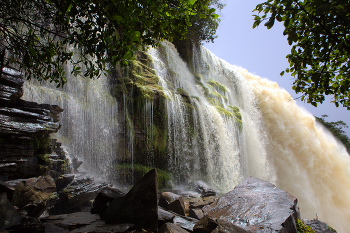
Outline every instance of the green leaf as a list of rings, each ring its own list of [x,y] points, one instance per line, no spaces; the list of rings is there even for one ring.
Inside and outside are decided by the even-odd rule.
[[[33,56],[36,56],[36,51],[31,47],[28,48],[30,52]]]
[[[139,39],[141,35],[142,34],[138,31],[134,31],[132,37],[132,41],[136,41],[139,40]]]
[[[72,6],[72,4],[70,4],[69,7],[68,7],[66,12],[69,12],[71,10]]]
[[[214,19],[218,19],[219,17],[219,15],[217,14],[213,14],[210,16]]]
[[[113,15],[109,17],[111,18],[110,19],[114,21],[115,21],[115,20],[119,22],[123,20],[123,18],[121,16],[117,15]]]

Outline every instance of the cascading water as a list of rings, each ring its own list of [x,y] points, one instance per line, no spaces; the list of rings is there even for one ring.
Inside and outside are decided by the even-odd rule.
[[[59,106],[64,109],[60,120],[61,128],[56,136],[59,141],[65,146],[69,148],[69,154],[83,161],[82,167],[94,177],[104,179],[110,175],[109,173],[114,160],[113,155],[116,154],[118,130],[117,113],[117,102],[109,93],[107,83],[107,78],[103,77],[97,80],[92,80],[73,77],[69,77],[69,83],[62,88],[55,88],[55,86],[48,83],[43,85],[35,81],[25,82],[23,98],[30,101],[34,101],[40,103],[46,103]]]
[[[180,149],[173,152],[172,167],[177,167],[176,174],[184,173],[191,157],[198,162],[191,162],[201,168],[205,168],[206,176],[192,168],[194,178],[204,178],[213,185],[218,185],[224,191],[229,191],[240,181],[248,175],[270,181],[298,198],[302,217],[311,219],[317,217],[335,227],[340,232],[346,232],[349,226],[350,214],[350,159],[345,149],[331,136],[324,131],[316,122],[313,116],[299,108],[286,91],[279,89],[277,84],[253,75],[242,69],[229,64],[219,59],[202,47],[199,52],[194,53],[192,72],[180,58],[175,49],[170,43],[164,42],[162,50],[167,52],[165,56],[155,50],[151,51],[159,77],[166,80],[166,69],[175,71],[177,79],[176,84],[191,95],[199,98],[191,98],[194,103],[195,108],[193,116],[196,122],[195,134],[191,138],[186,137],[186,114],[181,109],[183,104],[176,96],[169,99],[168,108],[170,122],[169,126],[173,136],[169,138],[176,145],[168,144],[177,149],[176,142]],[[243,120],[241,132],[231,119],[225,118],[209,103],[196,79],[196,75],[203,77],[203,81],[208,83],[213,80],[225,86],[227,101],[223,101],[224,107],[231,105],[239,107]],[[184,150],[191,147],[191,153]]]
[[[346,232],[349,227],[350,213],[350,157],[343,148],[316,123],[314,117],[300,109],[286,91],[280,89],[276,84],[255,76],[216,57],[203,47],[193,54],[193,64],[187,64],[181,59],[174,46],[168,42],[162,42],[160,48],[152,48],[147,52],[152,58],[152,65],[158,78],[160,88],[152,87],[148,90],[165,94],[164,103],[154,97],[153,101],[148,98],[141,105],[131,104],[137,88],[145,90],[144,86],[133,85],[134,90],[129,90],[128,95],[123,95],[124,108],[118,109],[116,99],[111,96],[105,77],[99,80],[85,80],[70,78],[63,90],[27,83],[25,89],[25,99],[45,103],[57,104],[65,109],[62,118],[58,138],[70,149],[70,153],[83,159],[87,169],[102,178],[108,176],[119,150],[127,150],[123,159],[134,166],[134,162],[140,160],[137,140],[143,143],[146,158],[145,166],[157,166],[155,144],[162,145],[159,129],[155,124],[160,116],[156,113],[160,108],[164,109],[166,143],[164,165],[171,175],[176,184],[201,179],[206,181],[223,192],[230,191],[248,175],[270,181],[298,198],[302,217],[312,219],[318,216],[320,220],[325,221],[340,232]],[[123,134],[130,142],[127,148],[119,146],[118,142]],[[125,127],[117,127],[120,120],[117,110],[124,112]],[[135,124],[133,114],[144,113]],[[155,137],[158,141],[153,143]]]

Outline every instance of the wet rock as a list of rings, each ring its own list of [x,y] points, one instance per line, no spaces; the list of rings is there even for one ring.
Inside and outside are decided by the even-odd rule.
[[[197,181],[193,183],[194,190],[197,192],[201,193],[202,197],[215,196],[216,194],[216,193],[209,185],[202,181]]]
[[[91,213],[94,214],[100,214],[103,208],[111,202],[116,198],[120,198],[125,196],[127,194],[117,189],[110,187],[106,187],[100,191],[94,200],[92,210],[91,208]]]
[[[176,213],[181,215],[185,215],[185,207],[183,199],[181,196],[170,192],[163,192],[160,196],[158,205],[168,210],[170,210]]]
[[[189,206],[194,209],[195,208],[201,208],[199,209],[203,208],[203,207],[211,204],[218,199],[218,197],[210,196],[211,197],[207,197],[203,199],[195,201],[190,201]]]
[[[57,215],[60,214],[66,214],[75,212],[86,211],[90,211],[92,206],[91,204],[94,199],[101,190],[109,186],[109,184],[105,183],[95,183],[92,178],[81,175],[76,175],[76,176],[73,182],[61,192],[58,195],[58,199],[56,203],[53,207],[49,208],[49,213]]]
[[[89,213],[90,212],[77,212],[77,213],[58,215],[53,215],[45,218],[41,218],[40,221],[44,223],[49,223],[59,225],[65,229],[70,230],[72,230],[78,228],[82,226],[88,225],[93,223],[98,222],[101,224],[103,224],[98,215]]]
[[[9,232],[14,233],[46,233],[45,228],[45,226],[36,218],[31,217],[27,216],[23,216],[20,224],[18,225],[13,226],[8,229]]]
[[[38,218],[43,214],[46,209],[46,205],[44,201],[39,201],[41,202],[37,202],[28,204],[19,210],[22,212],[25,211],[27,215],[31,217]]]
[[[195,209],[189,209],[189,217],[195,218],[196,219],[200,219],[204,217],[204,214],[202,210],[198,208],[193,208]]]
[[[157,173],[155,169],[151,169],[139,182],[137,182],[134,186],[123,198],[118,198],[113,200],[107,208],[101,213],[101,217],[105,222],[109,224],[126,223],[131,223],[135,224],[137,229],[153,230],[156,231],[158,230],[158,208],[157,193],[158,189],[157,184]]]
[[[200,221],[195,228],[199,229],[200,225],[204,230],[211,230],[204,228],[217,224],[218,231],[243,232],[255,232],[259,231],[270,232],[285,232],[296,233],[297,231],[294,217],[297,216],[296,210],[297,206],[297,199],[288,193],[279,189],[271,183],[255,178],[249,177],[242,183],[234,188],[235,189],[219,198],[218,200],[209,206],[205,206],[202,210],[207,218]]]
[[[55,180],[56,186],[56,190],[54,191],[58,192],[62,191],[64,189],[74,180],[75,176],[74,174],[64,174],[62,175],[61,175],[57,178]]]
[[[316,233],[332,233],[336,232],[333,228],[328,226],[327,223],[320,221],[316,219],[312,220],[309,220],[304,222],[305,225],[312,227],[312,230]]]
[[[211,233],[212,231],[215,232],[214,230],[218,227],[218,224],[215,219],[213,219],[209,217],[205,216],[197,222],[193,229],[193,232],[198,233]],[[246,231],[239,231],[239,228],[237,232],[241,233]],[[233,231],[231,232],[235,232],[237,231]],[[229,229],[232,230],[234,229]]]
[[[172,213],[161,207],[158,207],[158,221],[161,222],[161,225],[166,222],[173,222],[173,220],[175,216],[176,215]]]
[[[76,213],[50,216],[45,218],[41,218],[41,221],[45,227],[45,232],[51,229],[56,231],[50,231],[53,232],[126,232],[133,228],[135,224],[114,224],[106,225],[100,218],[97,214],[92,214],[88,212],[78,212]]]
[[[17,225],[19,224],[21,220],[21,216],[20,214],[9,201],[7,198],[7,197],[6,193],[2,193],[1,195],[0,193],[0,231],[4,229],[6,229],[12,226]]]
[[[14,193],[14,189],[15,191],[14,187],[9,186],[9,185],[1,180],[0,181],[0,193],[6,193],[7,195],[8,200],[11,202],[12,202],[13,195]]]
[[[186,233],[189,232],[176,225],[172,223],[166,223],[162,225],[159,230],[158,233]]]
[[[30,202],[43,201],[49,198],[56,188],[54,180],[51,176],[47,175],[48,176],[43,176],[36,178],[16,180],[5,182],[9,185],[15,187],[13,198],[13,204],[20,208],[21,208],[30,203]]]
[[[0,81],[0,104],[7,106],[13,104],[15,104],[18,98],[19,99],[23,94],[22,87],[24,82],[24,78],[18,73],[12,72],[12,70],[8,69],[3,69],[3,72]]]
[[[199,220],[189,217],[188,217],[176,215],[173,220],[173,223],[176,225],[180,226],[180,227],[189,231],[193,231],[194,227],[198,221]]]

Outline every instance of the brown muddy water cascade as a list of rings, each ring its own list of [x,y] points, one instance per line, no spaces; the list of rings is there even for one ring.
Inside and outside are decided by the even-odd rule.
[[[166,170],[171,174],[174,184],[186,183],[197,180],[204,180],[222,192],[230,191],[248,176],[252,176],[269,181],[298,198],[302,217],[312,219],[317,217],[340,232],[347,232],[350,227],[350,159],[344,148],[317,123],[312,115],[299,108],[287,92],[279,88],[277,84],[253,75],[241,68],[231,65],[220,59],[204,48],[194,52],[191,64],[187,64],[181,59],[174,46],[168,42],[162,42],[160,48],[152,48],[147,52],[152,59],[152,65],[158,77],[162,93],[166,96],[164,105],[167,124],[166,159]],[[25,89],[25,99],[45,103],[56,104],[65,109],[61,120],[62,128],[57,136],[69,149],[70,153],[84,160],[85,169],[98,177],[107,177],[113,166],[118,148],[118,141],[121,134],[119,127],[117,101],[111,96],[106,77],[96,80],[86,80],[70,77],[63,90],[27,82]],[[148,100],[143,105],[146,121],[146,139],[151,138],[157,130],[154,126],[156,103]],[[130,142],[128,154],[132,162],[138,155],[133,133],[127,133]],[[143,165],[152,167],[155,162],[154,147],[148,143],[146,157],[150,159]],[[131,116],[124,116],[129,122]],[[133,113],[139,112],[134,108]]]

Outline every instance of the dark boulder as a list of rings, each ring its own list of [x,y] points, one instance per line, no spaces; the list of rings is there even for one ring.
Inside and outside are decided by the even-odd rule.
[[[139,182],[137,182],[134,186],[123,198],[118,198],[113,200],[110,204],[100,215],[102,220],[109,224],[127,223],[131,223],[135,224],[137,229],[141,229],[157,231],[158,229],[158,207],[157,194],[158,190],[157,183],[157,174],[155,169],[151,169]]]
[[[95,183],[91,177],[87,177],[82,174],[76,174],[74,180],[64,189],[58,193],[58,200],[54,199],[51,201],[55,202],[53,206],[49,208],[49,213],[54,215],[65,214],[76,212],[90,211],[92,206],[91,201],[95,199],[95,198],[101,190],[109,186],[109,183]]]
[[[196,219],[200,219],[204,217],[204,214],[202,210],[198,208],[192,208],[194,209],[189,209],[189,217],[195,218]]]
[[[201,228],[203,233],[208,231],[217,224],[217,231],[234,232],[280,232],[297,233],[295,219],[297,215],[297,199],[288,193],[279,189],[274,185],[268,182],[255,178],[249,177],[242,183],[237,186],[230,192],[224,195],[211,205],[203,207],[203,211],[207,219],[203,219],[196,225],[195,229],[199,230]],[[210,229],[206,229],[208,226]]]
[[[164,192],[160,195],[159,202],[159,206],[172,211],[176,213],[181,215],[185,215],[185,207],[183,199],[181,196],[170,192]]]
[[[6,183],[1,180],[0,181],[0,193],[6,193],[7,195],[8,200],[11,202],[12,202],[12,200],[14,192],[15,189]]]
[[[55,182],[51,176],[47,175],[48,176],[41,176],[37,178],[24,179],[18,180],[14,180],[6,182],[9,185],[15,187],[12,203],[18,207],[21,208],[32,202],[43,201],[47,200],[52,194],[56,188]]]
[[[114,200],[116,198],[120,198],[125,196],[127,194],[117,189],[109,187],[106,187],[99,192],[94,200],[92,210],[91,208],[91,213],[94,214],[100,214],[104,207]]]
[[[0,231],[1,231],[15,225],[17,225],[20,223],[21,219],[21,215],[9,201],[7,198],[7,197],[6,193],[2,193],[1,195],[0,193]]]
[[[74,174],[65,174],[61,175],[55,179],[56,185],[56,190],[54,191],[58,192],[62,191],[64,189],[74,180],[75,176]]]
[[[158,233],[187,233],[189,232],[176,225],[172,223],[166,223],[162,225],[159,230]]]

